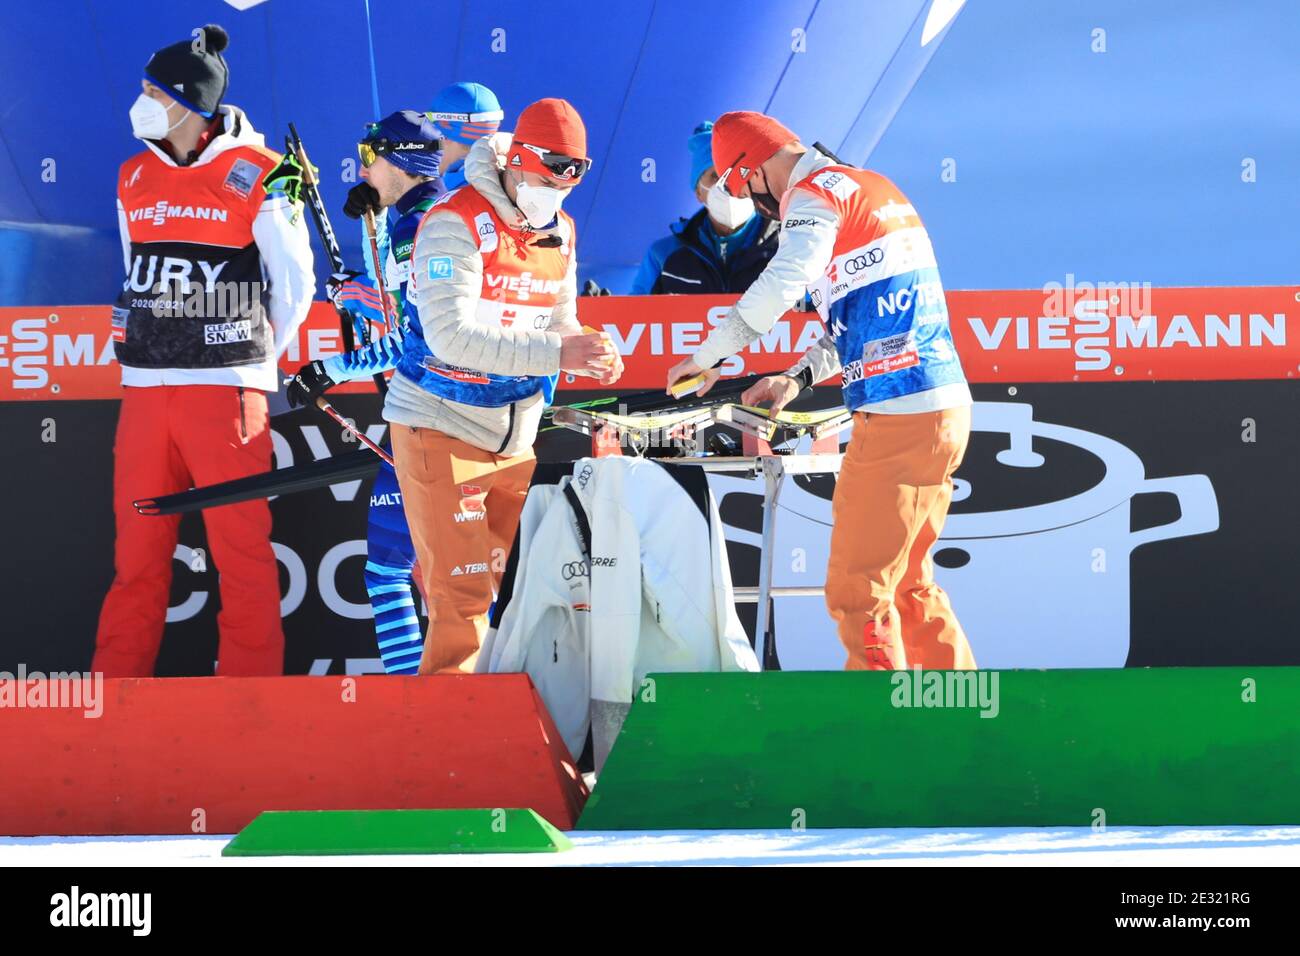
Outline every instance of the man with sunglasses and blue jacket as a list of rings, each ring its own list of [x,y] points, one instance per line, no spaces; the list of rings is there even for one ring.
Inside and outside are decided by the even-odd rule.
[[[383,336],[356,350],[304,365],[292,381],[287,396],[294,406],[310,404],[335,383],[366,379],[395,368],[402,356],[409,325],[404,311],[407,277],[416,228],[425,213],[446,190],[440,175],[443,141],[436,126],[422,112],[400,111],[367,126],[358,146],[362,182],[350,192],[343,212],[355,220],[371,210],[384,222],[383,211],[392,207],[398,217],[387,237],[383,287],[389,291],[395,323]],[[365,583],[373,611],[380,658],[387,674],[416,674],[422,651],[423,637],[412,587],[415,553],[395,473],[389,464],[382,462],[369,499]],[[326,284],[332,301],[351,314],[359,326],[384,321],[378,281],[362,273],[338,273]]]

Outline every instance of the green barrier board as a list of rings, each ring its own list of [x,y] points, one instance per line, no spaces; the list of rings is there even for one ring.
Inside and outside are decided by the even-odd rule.
[[[578,824],[578,830],[1008,826],[1300,824],[1300,667],[1219,667],[1045,671],[796,673],[655,675],[643,686]]]
[[[378,854],[438,854],[555,852],[572,848],[568,838],[531,809],[460,809],[411,810],[305,811],[269,811],[261,813],[223,849],[222,856],[280,856]]]

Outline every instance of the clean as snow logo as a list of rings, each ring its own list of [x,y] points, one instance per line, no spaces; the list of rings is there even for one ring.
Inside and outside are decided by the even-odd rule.
[[[227,222],[229,210],[210,207],[171,204],[165,200],[160,200],[153,205],[130,210],[127,215],[130,222],[151,222],[156,227],[162,227],[169,219],[188,219]]]
[[[204,345],[218,345],[231,344],[252,341],[252,320],[239,320],[214,324],[208,324],[204,326]]]

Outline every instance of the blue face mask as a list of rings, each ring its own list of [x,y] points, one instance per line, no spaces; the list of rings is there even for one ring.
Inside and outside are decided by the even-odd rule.
[[[445,189],[448,190],[458,188],[466,184],[466,180],[464,172],[464,159],[463,157],[442,170],[441,176],[441,180]]]

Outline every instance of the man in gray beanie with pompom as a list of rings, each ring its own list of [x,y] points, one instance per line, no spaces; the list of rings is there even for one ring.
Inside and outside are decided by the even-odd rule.
[[[306,317],[315,289],[309,236],[297,197],[300,181],[292,164],[270,149],[239,108],[223,104],[230,76],[222,53],[230,39],[223,28],[211,24],[152,55],[143,69],[142,92],[129,111],[133,134],[147,147],[121,166],[118,179],[118,216],[127,278],[112,313],[112,338],[124,385],[115,444],[114,506],[116,522],[115,577],[100,614],[93,669],[109,677],[152,676],[163,634],[180,517],[140,516],[133,500],[231,480],[270,470],[273,455],[266,394],[278,390],[277,361]],[[204,511],[209,550],[220,573],[218,675],[274,675],[283,673],[284,650],[277,562],[270,543],[271,517],[266,500],[255,500]]]

